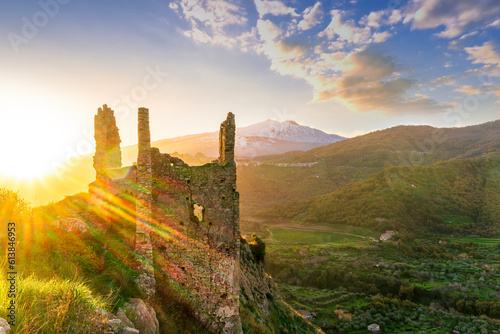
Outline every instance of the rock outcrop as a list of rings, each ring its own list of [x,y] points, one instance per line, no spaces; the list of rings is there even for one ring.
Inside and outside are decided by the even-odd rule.
[[[156,313],[154,309],[146,304],[142,299],[133,298],[124,306],[123,311],[128,319],[132,322],[136,330],[137,330],[142,334],[159,334],[159,323],[156,317]]]
[[[9,334],[11,330],[11,328],[9,324],[5,319],[1,318],[0,319],[0,334]]]
[[[106,171],[109,169],[120,168],[122,163],[121,158],[121,152],[120,145],[121,141],[114,114],[114,112],[105,103],[103,107],[98,109],[98,112],[94,119],[96,150],[94,158],[94,167],[96,171],[96,177],[98,180],[103,178],[106,179],[107,177]]]

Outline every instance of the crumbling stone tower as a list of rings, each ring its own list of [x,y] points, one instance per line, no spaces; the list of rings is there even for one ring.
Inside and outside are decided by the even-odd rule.
[[[140,273],[136,280],[138,286],[145,297],[149,299],[155,295],[155,280],[153,264],[153,247],[151,241],[150,231],[152,216],[152,195],[151,195],[152,181],[151,140],[149,122],[149,110],[146,108],[139,108],[138,113],[138,153],[136,179],[138,190],[136,197],[136,233],[135,248],[138,255],[138,270]]]
[[[122,164],[121,157],[121,152],[120,145],[121,141],[114,114],[114,111],[104,104],[102,108],[98,108],[98,112],[94,119],[94,123],[96,147],[96,151],[93,165],[96,171],[96,177],[98,180],[107,178],[106,171],[112,168],[120,168]]]
[[[228,112],[227,119],[220,125],[219,146],[219,163],[224,164],[229,162],[234,161],[235,133],[236,129],[235,123],[235,119],[234,114]]]
[[[104,105],[96,117],[96,154],[94,158],[97,180],[91,186],[97,196],[106,197],[109,206],[119,202],[114,196],[133,194],[135,205],[135,251],[137,256],[139,276],[135,279],[142,295],[151,301],[150,305],[158,305],[155,301],[161,300],[176,301],[185,307],[212,333],[239,334],[243,332],[239,312],[240,235],[239,224],[239,195],[236,189],[236,164],[234,160],[235,130],[235,116],[230,112],[220,128],[219,157],[214,162],[200,166],[189,166],[178,158],[160,152],[157,148],[151,147],[151,138],[149,124],[149,110],[143,107],[138,109],[138,157],[136,166],[119,168],[121,164],[116,153],[119,149],[119,139],[112,111]]]

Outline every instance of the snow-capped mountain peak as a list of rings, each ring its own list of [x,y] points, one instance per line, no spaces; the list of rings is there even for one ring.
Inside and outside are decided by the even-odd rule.
[[[295,142],[320,143],[333,143],[344,139],[343,137],[332,134],[328,134],[320,130],[314,129],[307,126],[303,126],[292,120],[289,120],[281,122],[269,119],[268,120],[245,127],[237,129],[237,136],[248,137],[261,137],[277,139]]]

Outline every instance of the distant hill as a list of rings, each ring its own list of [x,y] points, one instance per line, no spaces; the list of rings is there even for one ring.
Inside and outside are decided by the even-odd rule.
[[[385,168],[396,166],[423,166],[446,160],[476,157],[490,149],[500,149],[500,120],[479,125],[457,128],[436,128],[428,126],[399,126],[344,140],[304,152],[295,151],[282,154],[258,157],[248,162],[248,166],[240,166],[238,173],[238,185],[242,201],[242,212],[248,214],[277,203],[308,200],[320,195],[328,194],[351,183],[361,181]]]
[[[487,149],[500,148],[500,119],[483,124],[459,128],[436,128],[429,126],[399,126],[344,140],[340,142],[312,149],[306,152],[290,152],[285,154],[262,157],[258,160],[278,162],[313,162],[323,159],[334,165],[365,166],[380,167],[402,165],[424,165],[454,158],[464,158],[478,156]]]
[[[237,128],[236,133],[236,139],[235,152],[236,156],[240,156],[252,157],[271,154],[278,154],[294,150],[305,151],[320,146],[340,141],[346,138],[332,134],[328,134],[322,131],[301,125],[293,121],[287,121],[281,122],[273,120],[266,120],[266,121],[245,127]],[[190,135],[160,140],[153,142],[153,146],[158,147],[160,151],[168,153],[177,152],[194,155],[200,153],[210,157],[218,157],[218,132],[211,132],[200,134]]]
[[[279,205],[261,212],[266,215],[291,218],[299,217],[308,221],[336,223],[395,229],[406,229],[413,231],[420,227],[425,227],[435,231],[461,234],[476,235],[491,237],[500,235],[500,150],[495,150],[478,158],[466,159],[455,159],[426,166],[401,166],[387,168],[371,176],[366,180],[349,184],[328,194],[306,202]]]

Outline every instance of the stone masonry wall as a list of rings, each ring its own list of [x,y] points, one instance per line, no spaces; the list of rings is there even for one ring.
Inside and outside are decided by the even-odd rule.
[[[233,334],[242,332],[239,310],[240,235],[239,226],[239,195],[236,191],[236,165],[234,161],[235,126],[234,114],[229,113],[226,120],[220,126],[219,159],[212,163],[201,166],[189,166],[179,159],[159,152],[157,148],[152,148],[149,124],[149,109],[139,108],[138,115],[139,151],[137,165],[123,179],[110,179],[106,182],[95,183],[97,187],[107,187],[99,193],[112,192],[112,196],[118,195],[117,190],[136,194],[136,239],[135,246],[140,274],[136,281],[143,295],[153,303],[158,291],[175,291],[175,297],[191,310],[193,314],[206,327],[207,332]],[[96,145],[95,167],[98,175],[106,175],[106,169],[119,167],[113,154],[107,155],[103,152],[109,147],[108,141],[101,139],[118,132],[114,123],[109,130],[96,129]],[[96,117],[96,125],[113,124],[106,107]]]
[[[155,279],[153,265],[153,249],[150,232],[152,219],[152,197],[151,193],[152,183],[151,138],[149,124],[149,110],[145,108],[139,108],[138,113],[138,154],[136,180],[138,190],[136,196],[136,236],[135,247],[138,257],[138,270],[140,273],[136,280],[137,285],[143,294],[147,299],[154,297],[155,291]]]
[[[219,148],[219,163],[224,164],[231,161],[234,161],[235,134],[236,127],[234,114],[228,112],[227,119],[220,125]]]
[[[105,103],[102,108],[98,108],[98,114],[94,117],[94,121],[96,148],[96,152],[94,158],[94,167],[96,171],[96,179],[106,178],[106,170],[112,168],[120,168],[122,163],[120,146],[121,140],[119,135],[119,131],[116,125],[116,120],[114,115],[114,111],[109,108]]]
[[[239,288],[238,284],[240,244],[239,217],[239,195],[236,191],[236,166],[234,161],[234,115],[228,114],[227,120],[221,124],[220,142],[225,144],[220,146],[220,157],[218,162],[192,167],[173,157],[153,149],[153,196],[157,198],[158,206],[168,208],[173,211],[172,216],[165,216],[161,224],[170,230],[172,235],[180,237],[171,238],[158,238],[154,243],[158,248],[157,253],[163,264],[158,268],[182,297],[184,303],[188,304],[198,317],[213,333],[242,333],[239,315]],[[230,147],[227,143],[233,143]]]

